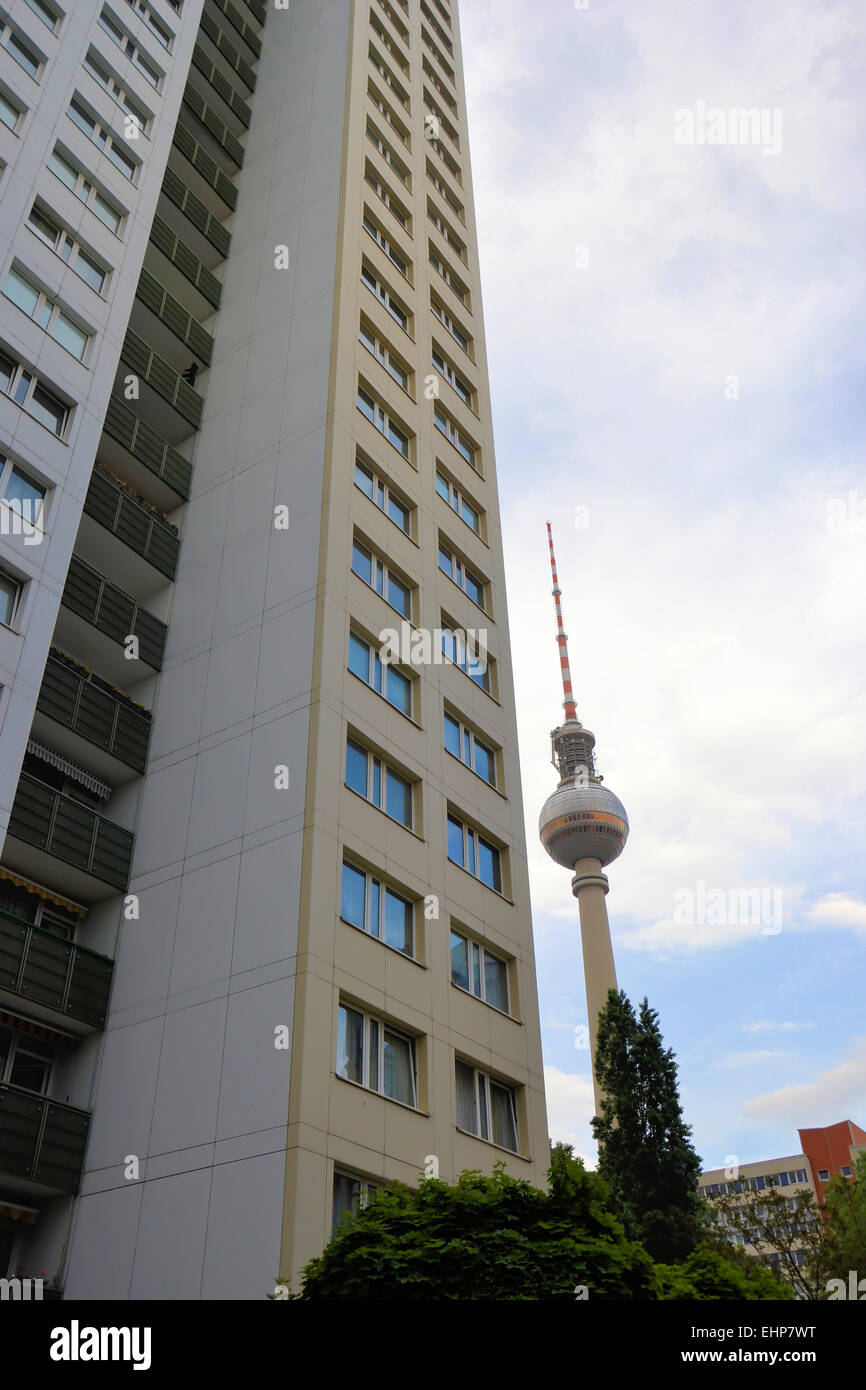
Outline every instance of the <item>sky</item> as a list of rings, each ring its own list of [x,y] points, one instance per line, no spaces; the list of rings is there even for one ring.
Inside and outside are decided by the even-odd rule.
[[[552,521],[579,717],[596,734],[598,767],[629,813],[630,841],[608,872],[610,916],[619,984],[636,1005],[646,994],[678,1059],[683,1109],[705,1167],[799,1153],[798,1129],[849,1119],[866,1126],[866,479],[864,409],[866,10],[857,0],[730,0],[724,6],[704,0],[461,0],[460,14],[518,718],[550,1131],[594,1162],[589,1051],[575,1046],[586,1014],[577,911],[568,873],[548,860],[537,839],[538,812],[555,784],[548,735],[562,712],[545,521]],[[760,889],[747,912],[737,894]],[[741,125],[737,110],[763,113]]]

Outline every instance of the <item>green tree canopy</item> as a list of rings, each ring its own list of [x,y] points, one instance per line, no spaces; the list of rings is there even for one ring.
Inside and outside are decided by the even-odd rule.
[[[639,1241],[657,1261],[678,1262],[687,1258],[698,1242],[705,1221],[704,1206],[696,1188],[701,1167],[681,1111],[674,1053],[664,1047],[656,1013],[644,998],[638,1017],[624,992],[611,990],[599,1018],[594,1075],[603,1094],[601,1114],[591,1122],[599,1147],[598,1171],[610,1190],[612,1211],[620,1218],[630,1239]]]

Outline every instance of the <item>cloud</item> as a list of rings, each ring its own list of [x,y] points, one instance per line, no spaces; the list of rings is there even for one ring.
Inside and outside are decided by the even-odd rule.
[[[813,920],[827,925],[848,928],[861,932],[866,932],[866,902],[851,894],[838,892],[828,894],[812,906],[808,915]]]
[[[866,1111],[866,1035],[851,1038],[846,1058],[835,1067],[822,1073],[813,1082],[784,1088],[752,1098],[743,1105],[743,1114],[756,1120],[785,1122],[797,1128],[821,1127]]]
[[[713,1065],[720,1069],[736,1069],[762,1065],[768,1062],[786,1059],[792,1055],[782,1050],[746,1050],[730,1054]]]
[[[813,1022],[779,1021],[759,1020],[742,1025],[742,1031],[749,1033],[757,1033],[774,1031],[785,1032],[792,1032],[812,1029],[816,1026]]]
[[[548,1066],[544,1068],[549,1134],[552,1141],[573,1144],[575,1153],[583,1158],[587,1166],[595,1166],[595,1157],[588,1149],[584,1137],[589,1130],[589,1123],[595,1112],[592,1082],[588,1075],[578,1075],[567,1073],[554,1066]]]

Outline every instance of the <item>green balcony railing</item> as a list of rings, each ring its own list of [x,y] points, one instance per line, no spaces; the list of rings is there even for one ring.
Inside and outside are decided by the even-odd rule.
[[[243,0],[249,10],[258,20],[261,25],[264,25],[266,20],[266,12],[265,7],[261,0]]]
[[[9,821],[8,834],[25,842],[123,891],[127,888],[134,838],[130,832],[94,812],[80,802],[57,791],[27,774],[21,774]]]
[[[189,497],[192,469],[190,463],[154,430],[131,411],[117,397],[111,396],[104,423],[105,433],[126,448],[134,457],[185,499]]]
[[[166,290],[153,275],[143,269],[136,290],[136,297],[159,318],[161,322],[203,362],[209,366],[212,356],[214,343],[212,337],[184,307],[181,303]]]
[[[173,145],[193,166],[201,176],[216,192],[229,209],[234,210],[238,198],[237,190],[229,178],[216,162],[195,139],[188,129],[178,121],[173,138]]]
[[[150,240],[172,263],[181,274],[203,295],[214,308],[219,307],[222,285],[213,272],[198,259],[163,220],[156,215],[151,228]]]
[[[235,46],[209,13],[205,11],[202,15],[200,25],[201,31],[214,45],[228,64],[232,67],[251,92],[256,88],[256,75],[254,69],[241,55]]]
[[[189,221],[214,247],[225,258],[228,254],[231,240],[231,236],[216,216],[209,211],[205,205],[187,186],[183,180],[171,169],[167,169],[163,180],[162,191],[166,196],[185,216]]]
[[[176,574],[180,543],[176,532],[150,509],[100,469],[97,464],[93,470],[83,510],[171,580]]]
[[[252,113],[250,108],[218,67],[210,59],[200,44],[196,44],[193,53],[192,63],[226,104],[241,121],[245,127],[249,128]]]
[[[258,36],[251,26],[246,23],[240,13],[230,0],[213,0],[214,6],[224,14],[232,26],[243,39],[257,60],[261,55],[261,43]]]
[[[0,1086],[0,1173],[71,1193],[77,1192],[79,1186],[90,1117],[88,1113],[16,1086],[2,1082]]]
[[[244,157],[244,147],[192,84],[188,83],[183,94],[183,104],[214,138],[234,163],[240,167]]]
[[[105,1022],[113,965],[111,960],[42,928],[0,910],[0,987],[25,999],[101,1029]]]
[[[202,397],[176,373],[167,362],[129,328],[121,350],[121,359],[196,429],[200,426],[204,403]]]
[[[140,606],[126,593],[112,584],[77,556],[73,555],[70,563],[61,603],[111,638],[122,645],[130,634],[138,639],[140,659],[157,670],[161,669],[167,631],[166,625]]]
[[[139,772],[145,769],[152,720],[150,715],[136,710],[124,701],[102,689],[62,658],[49,654],[36,707],[37,711],[58,722]]]

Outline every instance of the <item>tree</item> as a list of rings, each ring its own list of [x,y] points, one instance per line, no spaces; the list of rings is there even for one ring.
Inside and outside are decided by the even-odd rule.
[[[847,1290],[851,1270],[855,1272],[857,1279],[866,1279],[866,1154],[861,1154],[856,1165],[853,1178],[845,1178],[838,1174],[833,1177],[825,1190],[824,1216],[825,1220],[824,1271],[827,1279],[843,1279]]]
[[[574,1301],[584,1289],[588,1299],[623,1300],[657,1298],[657,1284],[652,1260],[640,1246],[626,1239],[622,1226],[608,1210],[605,1185],[574,1156],[569,1145],[553,1149],[546,1193],[508,1175],[499,1163],[491,1176],[465,1171],[453,1185],[438,1179],[424,1179],[415,1192],[399,1182],[381,1190],[367,1207],[342,1221],[322,1255],[309,1263],[303,1271],[300,1300],[531,1300]]]
[[[641,1243],[655,1260],[676,1263],[687,1258],[699,1240],[705,1219],[703,1203],[696,1189],[701,1166],[682,1115],[677,1084],[677,1068],[673,1051],[664,1047],[657,1014],[644,998],[638,1018],[624,992],[612,990],[599,1017],[594,1074],[602,1093],[601,1114],[591,1122],[599,1148],[598,1171],[610,1190],[612,1209],[622,1222],[629,1238]]]
[[[794,1298],[794,1293],[790,1286],[780,1281],[757,1260],[751,1261],[751,1267],[742,1264],[716,1249],[709,1242],[701,1241],[681,1265],[656,1265],[661,1299],[671,1301],[789,1300]]]
[[[768,1176],[763,1189],[752,1189],[743,1182],[734,1184],[743,1188],[740,1192],[710,1197],[711,1209],[716,1218],[716,1229],[721,1240],[726,1241],[737,1238],[754,1251],[754,1258],[780,1275],[792,1289],[797,1299],[814,1300],[826,1297],[826,1281],[829,1275],[826,1227],[810,1190],[791,1193]]]

